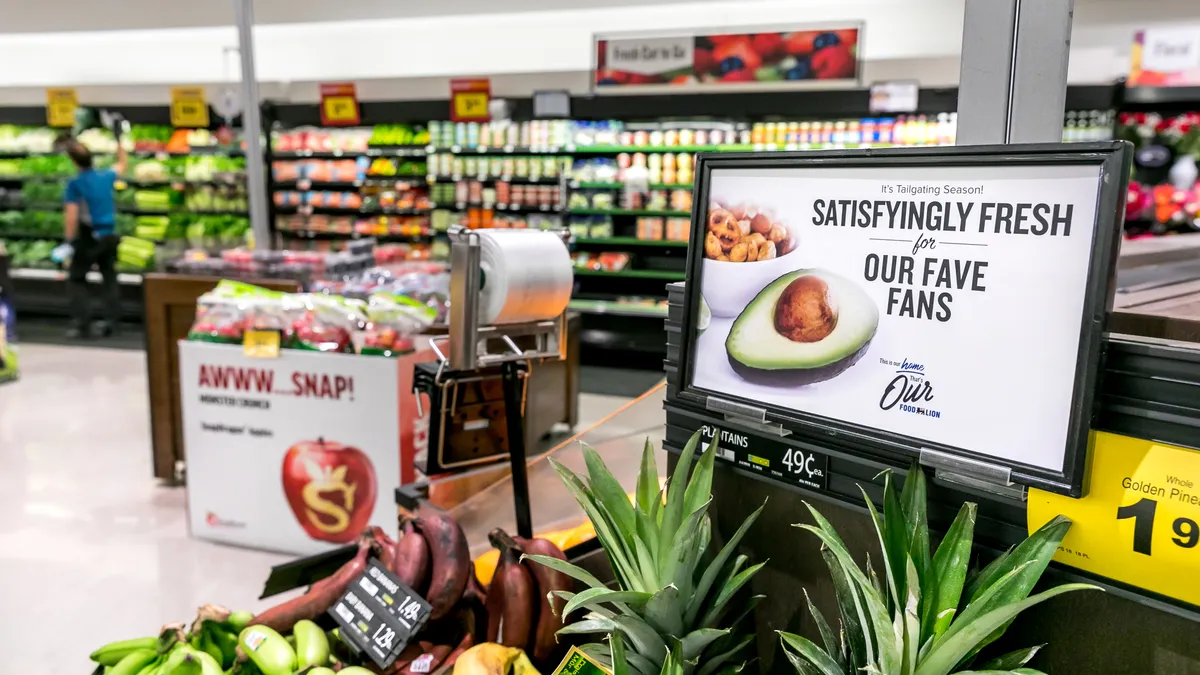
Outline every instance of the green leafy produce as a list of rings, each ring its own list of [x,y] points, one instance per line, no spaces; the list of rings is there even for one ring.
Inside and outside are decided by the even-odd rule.
[[[23,176],[41,176],[45,177],[68,176],[75,172],[75,168],[69,158],[63,155],[36,155],[20,159],[20,169],[19,174]]]
[[[5,241],[4,245],[10,259],[13,268],[55,268],[59,266],[51,260],[51,252],[61,242],[48,240],[37,240],[33,241]]]
[[[708,550],[711,534],[708,514],[716,441],[697,460],[695,471],[688,477],[700,438],[698,431],[685,446],[667,487],[660,490],[653,446],[646,441],[634,504],[594,450],[584,444],[582,450],[587,469],[587,482],[553,459],[549,460],[589,517],[616,576],[617,589],[610,588],[583,569],[557,558],[531,555],[526,558],[571,576],[590,588],[582,592],[560,594],[568,601],[561,611],[564,618],[579,609],[589,610],[582,620],[562,627],[558,635],[603,633],[609,637],[610,648],[598,643],[586,646],[590,655],[609,653],[613,675],[637,674],[704,675],[720,672],[739,672],[746,663],[745,649],[755,636],[739,627],[762,596],[744,599],[747,582],[761,569],[762,563],[746,567],[747,556],[733,556],[739,543],[763,509],[754,512],[714,556]]]
[[[65,186],[62,182],[41,181],[31,180],[23,183],[21,188],[22,202],[27,205],[56,205],[62,203]]]
[[[925,477],[919,466],[913,466],[898,497],[889,473],[886,477],[882,518],[864,491],[865,499],[876,528],[882,552],[883,584],[870,565],[861,571],[830,524],[814,507],[807,505],[816,525],[796,525],[818,536],[832,579],[841,616],[840,638],[810,601],[809,607],[821,635],[822,647],[801,636],[780,631],[785,654],[800,675],[856,675],[865,672],[881,675],[947,675],[951,673],[986,672],[996,675],[1038,673],[1023,666],[1035,655],[1037,648],[1017,650],[973,669],[974,660],[981,649],[1001,636],[1020,611],[1068,591],[1098,588],[1088,584],[1066,584],[1029,596],[1071,524],[1062,516],[1050,522],[981,571],[968,575],[976,513],[975,503],[966,503],[932,556],[926,513]]]
[[[141,210],[156,211],[169,211],[171,204],[171,196],[167,190],[136,190],[134,193],[134,203],[136,207]]]

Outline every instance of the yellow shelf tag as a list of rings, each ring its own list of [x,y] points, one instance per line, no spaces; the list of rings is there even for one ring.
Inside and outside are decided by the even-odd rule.
[[[280,332],[276,330],[247,330],[244,334],[243,344],[245,356],[252,358],[278,358],[280,351]]]
[[[51,88],[46,90],[47,100],[47,124],[51,127],[73,127],[75,122],[75,113],[78,106],[78,100],[76,90],[72,88]]]
[[[171,91],[171,101],[170,110],[171,124],[176,127],[191,128],[207,128],[209,124],[208,107],[203,87],[173,87]]]
[[[1087,496],[1079,500],[1030,488],[1028,496],[1027,522],[1030,533],[1057,515],[1067,515],[1073,522],[1054,559],[1058,562],[1192,604],[1200,605],[1200,506],[1200,451],[1097,431],[1091,457],[1090,484]]]

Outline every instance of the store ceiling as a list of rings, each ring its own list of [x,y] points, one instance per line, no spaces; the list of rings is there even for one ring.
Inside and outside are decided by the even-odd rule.
[[[205,2],[191,2],[152,0],[43,0],[37,1],[11,0],[12,6],[5,8],[0,33],[127,30],[224,26],[234,23],[233,0],[209,0]],[[555,0],[551,3],[541,0],[368,0],[254,0],[255,24],[278,24],[375,19],[389,19],[452,15],[534,12],[591,8],[617,8],[621,7],[675,4],[707,0]]]

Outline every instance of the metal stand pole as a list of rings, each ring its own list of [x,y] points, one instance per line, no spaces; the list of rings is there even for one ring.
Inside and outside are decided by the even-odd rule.
[[[514,503],[517,534],[525,538],[533,538],[533,533],[527,473],[525,440],[522,411],[522,402],[524,363],[517,361],[507,361],[502,364],[502,376]]]
[[[242,71],[243,129],[246,144],[247,190],[250,217],[256,248],[263,249],[272,248],[268,218],[265,170],[262,142],[263,132],[260,114],[260,101],[255,69],[252,28],[253,24],[253,0],[234,0],[239,40],[239,51]]]
[[[1073,0],[966,0],[959,88],[957,142],[962,145],[1012,143],[1061,142],[1073,6]]]

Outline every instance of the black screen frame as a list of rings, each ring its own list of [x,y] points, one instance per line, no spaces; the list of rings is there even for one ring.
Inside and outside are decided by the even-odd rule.
[[[1126,193],[1134,148],[1125,141],[1085,143],[901,148],[764,153],[710,153],[698,155],[688,259],[679,362],[680,388],[675,398],[681,404],[705,411],[709,395],[765,409],[766,422],[777,423],[797,436],[849,451],[862,448],[864,460],[881,454],[910,462],[926,449],[1009,468],[1011,482],[1078,498],[1086,493],[1086,472],[1091,424],[1097,409],[1096,388],[1101,365],[1105,319],[1113,301]],[[1099,168],[1096,210],[1073,381],[1063,469],[1055,470],[1002,459],[972,451],[810,413],[793,410],[694,385],[694,355],[705,227],[713,169],[748,169],[893,168],[1009,166],[1015,165],[1035,166],[1088,165]]]

